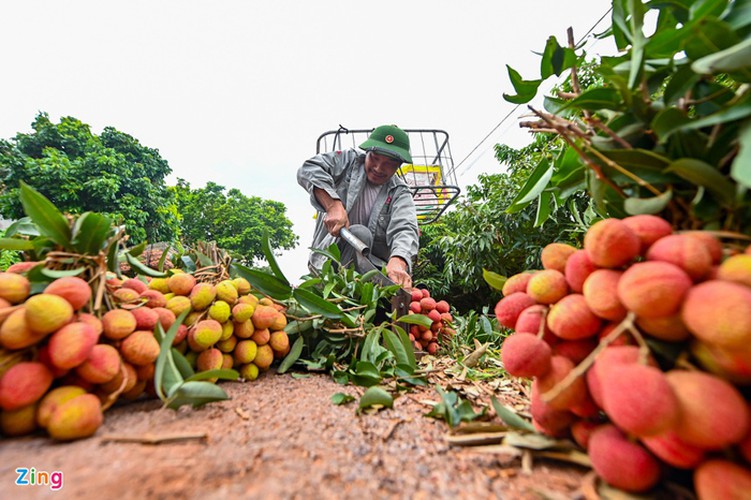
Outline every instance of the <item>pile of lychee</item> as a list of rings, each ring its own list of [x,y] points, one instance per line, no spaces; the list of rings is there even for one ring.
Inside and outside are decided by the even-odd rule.
[[[197,283],[193,275],[175,270],[169,277],[146,280],[110,278],[106,283],[113,308],[100,311],[92,310],[92,291],[87,282],[79,277],[65,277],[52,281],[41,293],[31,294],[31,283],[22,273],[0,272],[0,410],[0,431],[8,437],[27,434],[41,427],[54,439],[69,440],[92,435],[102,423],[102,411],[119,398],[134,399],[145,393],[154,394],[155,363],[161,348],[154,333],[159,323],[166,332],[184,311],[189,311],[172,344],[197,371],[234,367],[245,380],[253,380],[289,351],[289,340],[284,329],[287,321],[281,306],[264,297],[259,298],[251,293],[251,286],[243,277],[216,283]]]
[[[411,292],[410,313],[426,315],[432,322],[431,326],[421,325],[410,325],[409,337],[416,351],[425,351],[431,354],[435,354],[446,339],[456,334],[455,330],[452,328],[453,318],[450,312],[450,306],[447,301],[443,300],[436,301],[431,295],[427,288],[413,288]]]
[[[647,492],[678,468],[692,471],[694,486],[700,498],[738,498],[751,492],[751,407],[748,398],[751,381],[751,247],[725,245],[708,231],[675,232],[665,220],[651,215],[638,215],[620,219],[604,219],[593,224],[584,237],[583,250],[564,243],[549,243],[541,253],[543,269],[514,275],[506,281],[494,312],[500,324],[515,331],[503,343],[501,356],[506,371],[513,376],[531,378],[531,414],[535,428],[553,437],[571,437],[588,452],[596,474],[610,485],[631,492]]]
[[[158,321],[166,331],[183,312],[189,311],[177,331],[173,345],[198,372],[224,368],[235,368],[245,380],[255,380],[260,372],[268,370],[275,359],[283,358],[289,351],[289,339],[284,329],[287,323],[284,307],[265,297],[259,297],[252,293],[250,284],[244,278],[226,279],[216,283],[198,282],[192,274],[177,271],[166,278],[153,278],[146,284],[137,280],[130,279],[120,282],[116,279],[109,280],[108,285],[113,288],[112,294],[120,301],[120,308],[107,312],[103,318],[117,314],[113,322],[127,326],[125,330],[154,330]],[[134,280],[143,285],[137,295],[129,292]]]
[[[113,346],[99,343],[102,332],[102,320],[84,310],[89,304],[92,293],[87,281],[76,277],[59,278],[48,285],[43,293],[31,295],[31,283],[24,275],[4,271],[0,276],[0,371],[0,431],[8,437],[29,434],[39,428],[45,429],[51,437],[61,440],[75,439],[93,434],[102,423],[103,402],[95,393],[120,372],[120,353]]]

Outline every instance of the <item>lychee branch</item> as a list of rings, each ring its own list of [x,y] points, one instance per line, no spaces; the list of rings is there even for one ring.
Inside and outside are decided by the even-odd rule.
[[[634,323],[635,315],[633,312],[629,312],[625,319],[607,335],[602,339],[597,347],[578,365],[572,370],[557,384],[548,391],[541,395],[542,401],[549,403],[557,397],[573,383],[577,379],[582,376],[593,364],[599,354],[627,330],[632,331],[636,330]]]

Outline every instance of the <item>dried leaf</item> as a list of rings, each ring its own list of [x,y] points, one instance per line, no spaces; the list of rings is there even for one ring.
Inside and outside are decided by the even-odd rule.
[[[509,432],[504,440],[504,444],[521,448],[537,450],[566,449],[571,448],[572,445],[563,441],[557,440],[541,434],[522,434],[514,432]]]
[[[535,455],[540,457],[547,458],[570,463],[587,467],[592,467],[592,465],[588,455],[578,450],[573,449],[566,451],[536,451]]]
[[[475,446],[467,449],[469,450],[489,454],[500,454],[505,455],[511,457],[520,457],[522,454],[522,450],[518,448],[512,446],[508,446],[503,444],[497,445]]]
[[[101,437],[102,442],[128,442],[146,444],[157,444],[189,440],[208,440],[208,433],[191,433],[166,434],[159,435],[148,433],[139,436],[115,434],[109,434]]]
[[[509,430],[507,426],[491,422],[464,422],[452,430],[452,434],[463,434],[480,433],[501,432]]]
[[[477,365],[482,356],[484,355],[490,343],[487,343],[482,345],[477,348],[470,354],[464,359],[463,364],[467,367],[471,368]]]
[[[447,434],[444,438],[449,444],[460,446],[476,446],[494,444],[500,444],[505,436],[507,432],[490,432],[486,433],[479,433],[456,435]]]
[[[250,420],[250,415],[241,408],[236,406],[235,411],[243,420]]]

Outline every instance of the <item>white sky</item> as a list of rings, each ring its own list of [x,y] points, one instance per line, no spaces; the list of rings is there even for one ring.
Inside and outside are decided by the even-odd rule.
[[[281,267],[292,281],[304,275],[314,219],[307,195],[298,185],[294,174],[303,161],[314,154],[319,134],[343,126],[357,130],[392,122],[404,128],[434,128],[447,130],[456,165],[515,107],[502,99],[502,92],[513,93],[504,65],[509,64],[527,79],[539,78],[539,56],[549,35],[555,35],[563,45],[570,25],[578,41],[607,11],[611,3],[605,0],[535,0],[519,1],[485,0],[384,0],[371,3],[353,0],[201,1],[49,1],[4,1],[0,23],[3,75],[0,79],[0,138],[11,138],[18,132],[27,132],[38,111],[47,111],[54,122],[71,115],[90,125],[97,135],[107,125],[136,137],[143,145],[158,149],[173,169],[170,185],[180,176],[197,188],[209,181],[256,196],[285,203],[301,245],[279,258]],[[479,173],[499,171],[491,149],[496,142],[519,146],[528,143],[528,134],[517,127],[522,106],[458,169],[460,187],[474,182]],[[613,53],[603,42],[590,41],[590,55]],[[601,32],[609,24],[606,18],[594,32]]]

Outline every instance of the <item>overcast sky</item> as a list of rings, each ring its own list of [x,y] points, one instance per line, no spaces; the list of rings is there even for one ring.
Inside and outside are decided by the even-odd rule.
[[[539,56],[548,36],[555,35],[562,44],[570,25],[578,41],[609,9],[609,0],[531,0],[521,1],[481,0],[283,1],[61,1],[9,0],[3,4],[0,32],[3,70],[0,86],[0,138],[11,138],[18,132],[28,132],[37,111],[47,111],[53,121],[71,115],[90,125],[97,135],[107,125],[136,137],[143,145],[158,149],[173,169],[170,184],[180,177],[201,188],[208,180],[253,196],[284,202],[301,245],[279,258],[283,270],[293,282],[304,274],[314,220],[307,194],[296,184],[295,170],[314,153],[317,136],[340,125],[356,130],[391,122],[405,128],[446,129],[456,165],[515,107],[502,99],[502,92],[513,92],[504,65],[509,64],[529,80],[539,77]],[[491,150],[496,142],[522,146],[530,139],[517,126],[522,107],[458,168],[460,187],[473,183],[479,173],[499,171]],[[589,54],[611,54],[612,49],[590,38]],[[594,31],[601,33],[609,23],[606,18]]]

